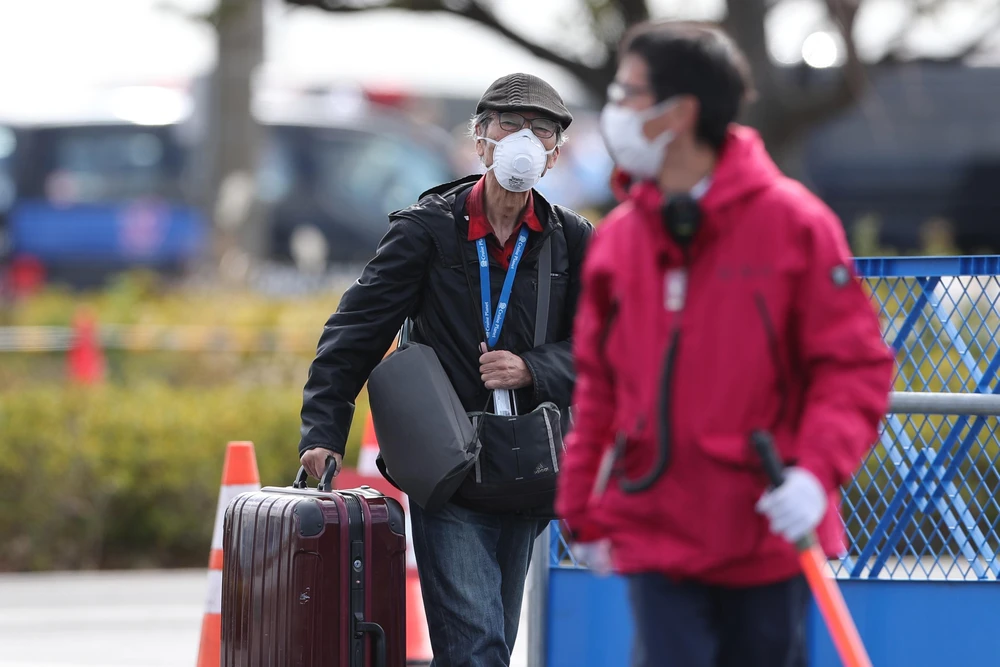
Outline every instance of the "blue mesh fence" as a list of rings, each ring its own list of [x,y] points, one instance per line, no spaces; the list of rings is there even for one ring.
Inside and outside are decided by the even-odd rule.
[[[999,536],[1000,442],[996,418],[907,414],[889,414],[885,420],[878,442],[845,491],[842,511],[848,537],[845,556],[829,564],[837,578],[927,580],[1000,580]],[[950,258],[861,258],[855,262],[877,307],[886,341],[895,349],[897,362],[896,391],[926,392],[1000,393],[1000,341],[1000,257],[958,257]],[[579,567],[568,548],[563,530],[552,524],[551,567]]]

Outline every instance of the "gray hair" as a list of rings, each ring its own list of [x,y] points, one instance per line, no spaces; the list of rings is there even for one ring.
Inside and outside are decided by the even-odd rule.
[[[496,111],[486,110],[471,117],[468,124],[468,133],[469,137],[475,140],[479,135],[476,130],[477,127],[481,127],[484,134]],[[568,139],[568,137],[561,127],[556,132],[556,146],[560,148]]]

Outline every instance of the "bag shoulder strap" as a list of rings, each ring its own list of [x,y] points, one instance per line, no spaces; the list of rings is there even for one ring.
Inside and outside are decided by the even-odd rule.
[[[410,341],[413,323],[411,318],[407,318],[402,325],[399,332],[397,345],[401,347]]]
[[[538,288],[534,343],[535,348],[544,344],[547,334],[551,287],[551,266],[552,262],[551,235],[544,242],[536,264]]]

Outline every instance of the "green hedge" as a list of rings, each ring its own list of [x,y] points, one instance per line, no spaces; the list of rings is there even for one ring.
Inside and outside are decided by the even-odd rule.
[[[82,308],[104,324],[137,324],[160,325],[195,324],[206,326],[221,326],[267,328],[301,327],[319,334],[326,319],[336,309],[341,293],[340,289],[304,296],[295,295],[269,296],[246,290],[237,289],[183,287],[171,286],[152,274],[136,272],[122,274],[104,288],[80,292],[57,286],[51,286],[29,298],[0,309],[0,325],[32,325],[69,326]]]
[[[207,563],[226,443],[231,440],[253,440],[263,485],[289,485],[297,469],[297,442],[302,389],[294,387],[242,387],[175,388],[159,382],[135,385],[82,388],[48,386],[0,393],[0,570],[11,571],[90,568],[203,567]],[[368,405],[361,395],[348,452],[349,463],[355,455]]]

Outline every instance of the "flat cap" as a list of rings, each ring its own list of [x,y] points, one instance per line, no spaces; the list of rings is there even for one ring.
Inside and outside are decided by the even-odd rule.
[[[574,119],[560,96],[553,87],[539,77],[524,73],[513,73],[500,78],[493,82],[481,97],[476,109],[477,114],[488,110],[499,111],[517,111],[530,110],[549,116],[559,122],[564,131]]]

